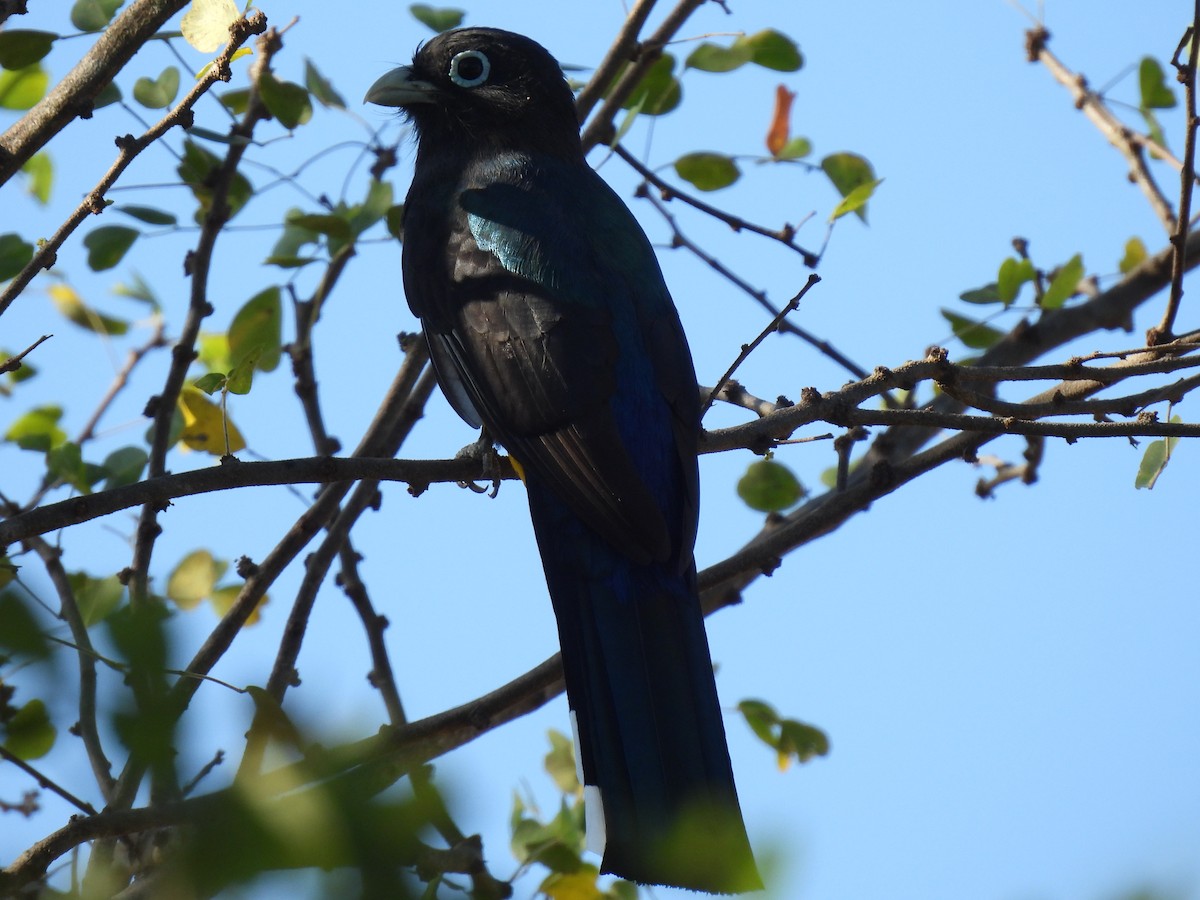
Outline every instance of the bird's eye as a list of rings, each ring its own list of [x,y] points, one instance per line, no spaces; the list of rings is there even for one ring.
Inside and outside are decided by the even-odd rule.
[[[486,55],[479,51],[471,50],[458,53],[451,59],[449,73],[450,78],[457,86],[469,88],[477,86],[485,82],[490,74],[490,63]]]

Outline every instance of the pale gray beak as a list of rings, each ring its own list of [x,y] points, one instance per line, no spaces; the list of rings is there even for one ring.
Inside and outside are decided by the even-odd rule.
[[[374,82],[365,95],[364,102],[391,107],[403,107],[410,104],[435,102],[437,89],[432,83],[413,78],[411,67],[401,66],[388,72]]]

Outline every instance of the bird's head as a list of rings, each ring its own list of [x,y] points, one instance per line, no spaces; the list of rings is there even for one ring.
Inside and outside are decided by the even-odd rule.
[[[442,33],[418,48],[411,65],[390,70],[370,87],[364,101],[402,109],[413,124],[423,147],[446,153],[462,142],[503,150],[524,148],[576,157],[580,155],[579,133],[573,95],[556,60],[538,43],[521,35],[493,28],[463,28]]]

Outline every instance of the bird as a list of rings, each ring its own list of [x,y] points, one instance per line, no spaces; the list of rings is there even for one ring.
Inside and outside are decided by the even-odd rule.
[[[402,280],[408,304],[420,321],[437,379],[455,412],[506,450],[525,483],[532,523],[556,620],[584,802],[587,847],[601,853],[601,871],[643,884],[662,884],[711,893],[740,893],[762,887],[737,797],[697,585],[694,554],[699,508],[700,395],[690,348],[651,243],[627,206],[585,160],[573,93],[557,60],[531,38],[496,28],[469,27],[446,31],[419,46],[410,65],[389,70],[368,89],[365,102],[400,109],[417,138],[413,180],[402,210]]]

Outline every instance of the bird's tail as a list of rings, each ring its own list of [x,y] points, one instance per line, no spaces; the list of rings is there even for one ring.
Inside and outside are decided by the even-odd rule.
[[[761,888],[737,798],[693,569],[682,574],[662,564],[637,565],[615,551],[581,521],[552,493],[532,481],[528,484],[532,517],[558,625],[569,702],[585,790],[589,848],[603,853],[602,870],[640,883],[669,885],[716,893],[736,893]]]

